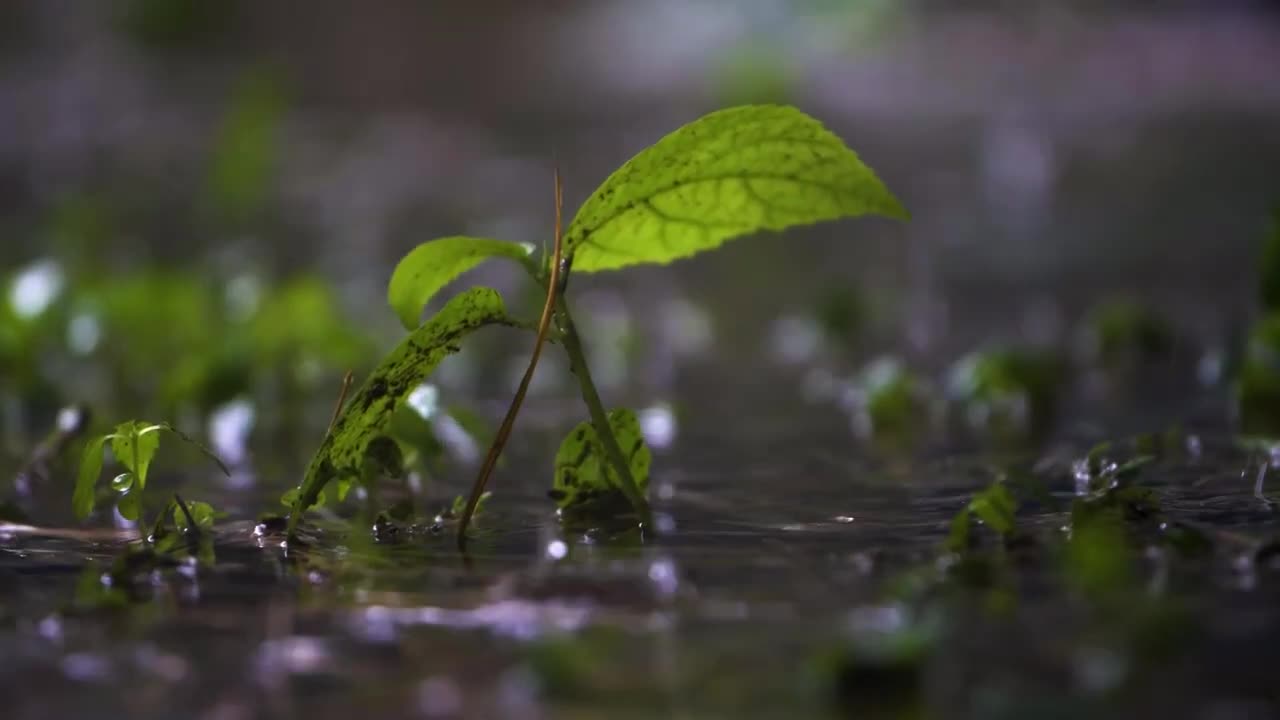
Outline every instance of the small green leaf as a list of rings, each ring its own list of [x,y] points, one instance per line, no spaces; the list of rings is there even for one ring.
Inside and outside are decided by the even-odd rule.
[[[451,518],[457,518],[461,516],[465,510],[467,501],[467,497],[462,495],[457,495],[454,499],[450,507],[447,512],[447,516]],[[473,515],[474,517],[478,517],[482,514],[485,507],[492,494],[490,491],[484,491],[478,499]]]
[[[121,516],[127,520],[133,521],[137,521],[141,515],[141,494],[136,488],[134,491],[123,494],[120,498],[117,504],[117,509]]]
[[[393,412],[404,397],[430,374],[444,357],[457,351],[462,338],[483,326],[509,323],[501,297],[491,288],[473,288],[452,298],[436,315],[407,337],[384,359],[347,404],[311,461],[298,492],[290,520],[292,530],[300,514],[318,501],[324,488],[333,480],[353,481],[361,476],[369,447],[373,440],[384,435]]]
[[[971,537],[971,515],[967,505],[952,520],[945,545],[948,550],[955,553],[962,553],[969,548]]]
[[[192,501],[186,503],[192,519],[195,523],[197,529],[204,530],[211,529],[218,514],[210,504],[198,501]],[[180,530],[190,529],[186,514],[174,503],[172,513],[174,525]]]
[[[976,515],[993,530],[1003,535],[1012,532],[1014,528],[1016,506],[1016,502],[1005,486],[998,481],[976,495],[971,501],[968,507],[969,511]]]
[[[73,510],[78,519],[83,520],[92,513],[96,500],[95,486],[101,474],[103,461],[103,449],[107,436],[100,436],[90,440],[86,446],[80,465],[73,497]]]
[[[159,426],[139,421],[130,421],[119,424],[111,435],[111,448],[116,460],[132,472],[139,489],[145,488],[149,466],[159,446],[159,434],[155,431]]]
[[[877,177],[842,140],[813,118],[790,106],[746,105],[713,112],[673,132],[641,152],[612,174],[580,208],[565,234],[565,252],[579,273],[609,270],[644,263],[665,263],[716,248],[730,239],[747,234],[868,214],[906,220],[909,214]]]
[[[489,258],[503,257],[526,262],[534,246],[488,239],[464,236],[452,236],[423,243],[403,257],[395,268],[388,287],[388,301],[406,329],[412,330],[419,326],[423,308],[446,284]]]
[[[556,454],[552,493],[560,507],[566,508],[607,495],[620,492],[621,481],[609,463],[600,439],[590,422],[583,422],[569,432]],[[644,440],[636,414],[627,408],[609,411],[608,419],[619,446],[627,458],[632,474],[642,495],[646,492],[652,455]]]
[[[291,507],[295,505],[300,495],[300,487],[294,487],[283,493],[280,500],[281,504],[287,507]]]

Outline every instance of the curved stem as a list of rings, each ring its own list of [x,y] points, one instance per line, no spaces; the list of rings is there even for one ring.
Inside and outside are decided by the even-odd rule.
[[[650,507],[631,472],[629,464],[618,443],[608,419],[607,413],[592,379],[583,348],[566,301],[562,295],[557,301],[557,310],[560,317],[563,345],[569,358],[571,371],[578,379],[582,398],[588,409],[592,425],[603,446],[608,460],[622,483],[621,490],[645,524],[650,524]]]

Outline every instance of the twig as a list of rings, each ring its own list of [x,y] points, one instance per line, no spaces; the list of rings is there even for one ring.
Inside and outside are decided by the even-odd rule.
[[[466,531],[484,490],[513,427],[514,422],[530,384],[555,311],[556,303],[561,284],[561,263],[563,250],[562,223],[563,194],[561,177],[558,166],[554,169],[554,189],[555,211],[553,242],[553,255],[547,282],[547,292],[533,348],[528,365],[501,425],[490,446],[461,516],[457,532],[457,543],[459,550],[465,552],[466,544]]]
[[[331,419],[325,434],[326,437],[331,434],[339,418],[354,377],[353,372],[348,370],[344,376],[339,396],[334,408]]]

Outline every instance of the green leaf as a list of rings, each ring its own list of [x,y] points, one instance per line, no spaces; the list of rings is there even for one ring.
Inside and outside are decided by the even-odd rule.
[[[582,205],[565,234],[565,252],[579,273],[609,270],[644,263],[664,263],[716,248],[730,239],[747,234],[867,214],[907,220],[908,212],[857,155],[818,121],[791,106],[746,105],[713,112],[669,134],[624,164]]]
[[[141,501],[141,494],[137,488],[135,490],[122,495],[117,504],[117,508],[121,516],[127,520],[133,521],[137,521],[141,515],[142,504]]]
[[[191,501],[186,503],[192,519],[195,523],[197,529],[204,530],[211,529],[216,519],[219,515],[209,503],[197,501]],[[190,527],[186,515],[175,502],[172,509],[173,524],[180,530],[186,530]]]
[[[116,460],[132,472],[139,490],[146,487],[148,468],[159,446],[159,434],[155,431],[162,427],[140,421],[130,421],[119,424],[111,435],[111,448]]]
[[[570,431],[562,443],[555,457],[552,493],[560,507],[567,508],[611,494],[620,492],[621,482],[610,464],[598,435],[590,422],[583,422]],[[632,474],[642,495],[646,492],[652,455],[644,440],[636,414],[627,408],[609,411],[608,419],[619,446],[627,458]]]
[[[490,258],[503,257],[526,262],[533,249],[531,245],[465,236],[452,236],[423,243],[403,257],[394,270],[388,289],[388,301],[407,330],[412,330],[419,326],[423,308],[443,287],[460,275]]]
[[[83,520],[93,511],[96,500],[95,486],[101,474],[103,461],[103,449],[107,436],[100,436],[90,440],[87,444],[83,454],[73,495],[73,510],[78,519]]]
[[[1014,528],[1016,506],[1016,502],[1006,487],[1001,483],[996,482],[976,495],[969,504],[968,510],[979,517],[982,521],[995,531],[1003,535],[1012,532]]]
[[[379,365],[347,404],[311,461],[296,498],[290,522],[295,525],[299,514],[318,502],[324,488],[333,480],[355,480],[360,478],[369,446],[375,438],[383,436],[393,412],[402,399],[431,373],[443,358],[459,349],[458,342],[468,334],[486,325],[510,323],[500,296],[491,288],[473,288],[454,297],[433,317],[404,339]]]
[[[948,550],[955,553],[962,553],[968,549],[971,541],[971,515],[967,506],[955,515],[950,525],[948,536],[945,545]]]

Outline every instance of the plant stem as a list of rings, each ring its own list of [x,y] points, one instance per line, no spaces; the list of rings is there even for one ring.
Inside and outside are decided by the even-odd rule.
[[[538,324],[535,342],[526,369],[506,414],[490,446],[459,521],[456,538],[458,549],[465,554],[466,546],[466,531],[483,495],[485,487],[509,436],[536,369],[544,341],[550,331],[557,301],[562,288],[561,265],[563,249],[562,220],[562,185],[558,167],[554,172],[554,189],[555,211],[553,255],[546,279],[546,296]]]
[[[588,409],[592,425],[603,446],[607,457],[621,482],[621,490],[645,524],[650,524],[650,508],[631,472],[629,464],[619,445],[608,420],[607,414],[591,376],[581,342],[566,302],[562,294],[557,300],[557,313],[560,320],[563,344],[569,359],[571,372],[578,378],[582,398]]]

